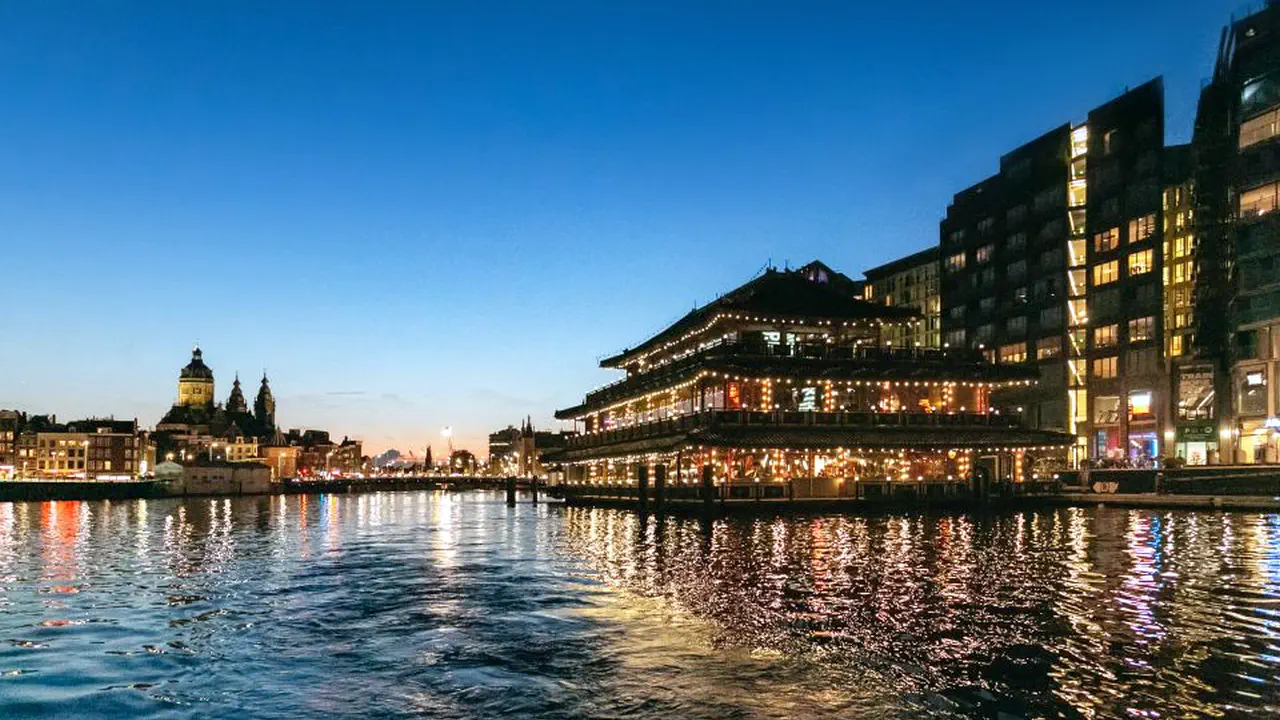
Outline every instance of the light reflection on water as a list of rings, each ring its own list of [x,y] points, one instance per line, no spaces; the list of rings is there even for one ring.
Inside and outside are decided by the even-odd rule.
[[[656,520],[625,511],[523,505],[509,510],[496,494],[386,493],[176,501],[0,504],[0,717],[221,716],[300,717],[385,715],[591,717],[1175,717],[1273,715],[1280,711],[1280,519],[1275,515],[1066,509],[987,515],[921,514]]]

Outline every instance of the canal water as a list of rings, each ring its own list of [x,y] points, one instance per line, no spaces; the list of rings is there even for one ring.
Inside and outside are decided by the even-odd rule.
[[[504,504],[501,495],[420,493],[115,502],[0,503],[0,717],[240,717],[269,718],[426,716],[443,718],[1122,717],[1276,716],[1280,706],[1280,515],[1067,508],[999,514],[910,514],[646,520],[629,511]]]

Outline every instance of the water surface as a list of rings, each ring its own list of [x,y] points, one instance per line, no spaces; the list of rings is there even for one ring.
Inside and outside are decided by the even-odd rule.
[[[925,514],[655,520],[626,511],[504,504],[498,494],[420,493],[124,502],[0,503],[0,717],[496,717],[1133,717],[1276,716],[1280,709],[1280,515],[1060,508],[991,515]]]

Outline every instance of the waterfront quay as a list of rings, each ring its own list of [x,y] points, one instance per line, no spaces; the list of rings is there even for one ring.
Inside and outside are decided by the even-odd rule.
[[[239,486],[229,485],[219,486],[216,491],[204,491],[176,486],[161,480],[143,478],[115,481],[35,480],[17,480],[0,482],[0,502],[78,500],[76,501],[177,498],[208,498],[287,494],[346,493],[361,493],[393,491],[505,489],[509,487],[526,492],[535,481],[528,479],[431,475],[310,480],[290,479],[276,481],[248,491]]]

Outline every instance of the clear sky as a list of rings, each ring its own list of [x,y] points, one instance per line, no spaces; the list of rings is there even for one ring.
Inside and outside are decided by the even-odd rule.
[[[141,2],[0,0],[0,347],[0,405],[61,417],[114,414],[152,425],[175,399],[177,374],[198,339],[224,398],[237,369],[251,392],[266,367],[285,427],[319,427],[365,439],[367,449],[441,447],[440,427],[455,426],[458,444],[482,452],[486,433],[531,414],[540,427],[552,426],[551,413],[613,377],[594,366],[598,356],[626,347],[773,263],[821,259],[850,274],[936,242],[938,221],[954,192],[995,172],[1000,154],[1156,75],[1165,75],[1170,142],[1188,140],[1198,88],[1210,72],[1220,28],[1241,5],[1237,0],[1077,0],[1073,2],[660,2]]]

